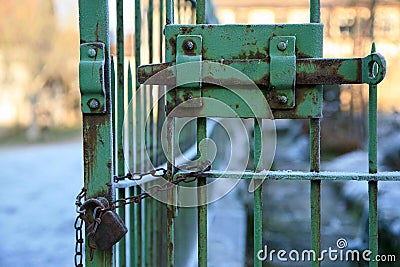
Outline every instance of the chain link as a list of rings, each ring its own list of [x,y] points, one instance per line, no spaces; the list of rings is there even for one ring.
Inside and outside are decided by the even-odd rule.
[[[113,179],[115,183],[119,183],[118,182],[126,179],[135,181],[140,180],[145,176],[150,175],[154,177],[161,178],[165,177],[167,173],[167,170],[163,168],[159,168],[146,172],[128,172],[126,175],[122,176],[114,176]],[[158,172],[163,172],[160,174],[158,174]]]
[[[141,200],[163,191],[166,191],[181,183],[189,183],[194,181],[201,177],[204,177],[204,172],[210,170],[211,166],[208,161],[207,164],[203,165],[199,171],[194,171],[182,174],[177,178],[175,180],[169,181],[162,185],[156,185],[149,188],[144,192],[137,195],[115,200],[111,206],[106,209],[107,210],[112,210],[124,207],[127,205],[134,203],[139,203]],[[83,246],[84,242],[83,229],[83,222],[89,223],[87,216],[85,214],[86,210],[81,210],[82,203],[82,199],[86,197],[87,189],[82,188],[75,201],[77,215],[74,226],[76,232],[75,245],[75,252],[74,259],[75,267],[83,267]],[[162,168],[158,168],[153,170],[145,172],[130,172],[123,176],[114,176],[112,180],[116,183],[126,179],[135,181],[140,180],[145,176],[149,175],[160,178],[166,178],[168,173],[166,169]],[[92,239],[97,227],[101,222],[100,218],[101,214],[106,210],[97,208],[94,211],[94,216],[93,229],[87,234],[90,240]],[[92,260],[94,250],[96,249],[96,245],[89,242],[90,254],[89,256]],[[177,169],[181,169],[178,166]]]
[[[84,188],[82,188],[81,192],[77,195],[75,203],[76,207],[76,211],[78,214],[75,221],[74,225],[75,233],[76,233],[75,240],[75,250],[74,261],[75,267],[83,267],[83,247],[84,239],[82,227],[83,227],[84,215],[84,211],[80,211],[80,207],[82,206],[82,200],[86,195],[87,190]]]
[[[75,253],[74,258],[75,267],[83,267],[83,262],[82,264],[83,258],[83,243],[84,243],[82,227],[83,225],[83,219],[81,218],[81,214],[78,214],[77,218],[76,218],[74,226],[76,233]]]
[[[80,211],[80,207],[82,206],[82,199],[86,196],[87,190],[86,188],[82,188],[79,194],[77,195],[75,203],[76,208],[76,212],[83,215],[84,211]]]
[[[121,208],[127,205],[134,203],[139,203],[141,200],[163,191],[167,191],[173,188],[177,185],[181,183],[189,183],[194,181],[204,176],[204,172],[211,170],[211,165],[208,163],[204,168],[199,171],[195,171],[182,174],[177,178],[175,180],[169,181],[162,185],[155,185],[146,189],[146,192],[141,193],[137,195],[124,198],[120,199],[114,201],[114,209]],[[139,173],[134,174],[141,178],[137,178],[134,180],[140,180],[143,176],[148,175],[152,175],[156,177],[161,177],[165,178],[168,171],[162,168],[159,168],[151,171],[138,174]],[[130,179],[126,174],[125,178],[119,177],[118,181],[122,180],[126,178]],[[164,173],[160,175],[156,174],[156,173],[160,171]],[[155,174],[158,176],[153,175]],[[115,182],[115,176],[114,179]]]

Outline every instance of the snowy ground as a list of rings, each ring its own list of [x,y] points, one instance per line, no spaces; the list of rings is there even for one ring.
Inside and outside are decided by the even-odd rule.
[[[76,214],[74,204],[76,194],[82,188],[82,156],[81,141],[77,140],[69,143],[46,144],[11,147],[0,147],[0,177],[3,190],[0,196],[0,266],[5,267],[39,266],[43,267],[64,266],[73,266],[74,240],[75,236],[73,226]]]
[[[0,147],[0,177],[3,190],[0,199],[0,267],[23,267],[27,266],[36,267],[65,267],[73,266],[73,260],[75,244],[75,234],[73,226],[76,215],[74,203],[76,195],[81,189],[83,180],[82,155],[82,143],[80,139],[71,142],[20,146]],[[240,252],[233,250],[225,251],[229,247],[235,245],[245,248],[245,216],[244,207],[237,195],[232,192],[209,208],[209,230],[212,235],[210,241],[210,266],[222,266],[215,263],[222,260],[217,254],[225,255],[225,262],[231,264],[225,266],[241,266],[240,262],[244,262],[244,251]],[[227,231],[231,232],[230,237],[226,238]],[[222,250],[226,253],[211,253]],[[234,222],[227,226],[227,221]],[[235,253],[229,256],[229,251]],[[227,205],[233,209],[226,209]]]
[[[73,225],[76,216],[74,204],[75,198],[82,186],[82,150],[81,139],[69,142],[62,143],[7,147],[0,147],[0,177],[3,190],[0,196],[0,267],[41,266],[41,267],[66,266],[73,266],[74,242],[75,235]],[[210,220],[215,227],[210,227],[210,233],[222,233],[212,235],[210,242],[215,245],[210,251],[210,258],[221,260],[214,255],[227,255],[228,247],[233,244],[242,248],[245,244],[237,245],[244,242],[244,229],[238,230],[237,225],[244,226],[245,214],[242,205],[229,210],[222,201],[210,206],[209,212]],[[399,183],[384,182],[380,184],[380,196],[379,201],[381,217],[391,224],[391,233],[399,235],[400,223],[397,206],[393,204],[399,202]],[[365,152],[357,151],[342,156],[322,166],[326,170],[338,170],[367,171],[367,157]],[[342,189],[344,195],[355,201],[365,201],[367,194],[366,182],[348,182]],[[232,232],[232,225],[238,235],[230,235],[230,239],[223,239],[224,231]],[[232,199],[240,199],[237,195],[232,195],[223,199],[232,205]],[[328,194],[323,193],[324,200],[327,204],[331,199]],[[243,260],[244,255],[237,252],[238,262]],[[236,216],[229,225],[227,218],[232,218],[232,214]],[[277,196],[281,195],[282,191],[274,191]],[[214,218],[213,213],[222,215]],[[292,156],[300,155],[291,151]],[[270,194],[269,203],[273,199]],[[298,201],[304,204],[307,201]],[[284,187],[287,192],[289,187]],[[293,158],[291,165],[295,163]],[[225,211],[223,217],[221,211]],[[385,146],[384,141],[381,147]],[[387,218],[388,213],[391,217]]]

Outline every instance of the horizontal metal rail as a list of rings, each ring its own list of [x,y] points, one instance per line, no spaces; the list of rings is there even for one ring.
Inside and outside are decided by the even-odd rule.
[[[208,178],[217,178],[240,179],[253,179],[280,180],[314,180],[347,181],[351,180],[358,181],[400,181],[400,171],[392,172],[370,173],[348,172],[332,172],[328,171],[322,172],[312,172],[290,171],[264,171],[257,173],[250,171],[241,172],[229,171],[211,170],[204,173],[200,176]],[[182,177],[188,173],[187,171],[180,171],[175,174],[174,179]]]

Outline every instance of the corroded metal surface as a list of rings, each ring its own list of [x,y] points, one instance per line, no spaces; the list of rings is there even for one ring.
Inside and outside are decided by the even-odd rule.
[[[111,119],[110,70],[110,53],[109,36],[108,13],[108,1],[102,0],[79,0],[80,29],[80,43],[89,43],[98,42],[104,44],[104,76],[105,106],[105,113],[97,114],[83,114],[83,140],[84,162],[84,187],[88,189],[87,194],[88,198],[103,196],[112,202],[109,184],[112,173],[112,142]],[[85,266],[100,266],[111,267],[113,264],[113,249],[108,249],[104,251],[96,250],[93,255],[93,259],[91,262],[87,256],[85,259]],[[86,242],[86,252],[90,250]]]

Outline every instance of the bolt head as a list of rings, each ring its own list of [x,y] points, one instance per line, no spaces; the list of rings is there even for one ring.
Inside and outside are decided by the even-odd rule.
[[[87,53],[89,57],[93,58],[94,57],[95,57],[97,53],[95,49],[91,48],[89,49],[88,49]]]
[[[191,40],[187,40],[189,41],[186,41],[184,45],[186,50],[190,51],[194,49],[194,44]]]
[[[287,47],[287,40],[286,42],[282,41],[278,43],[277,47],[280,51],[284,51]]]
[[[282,95],[283,96],[278,96],[278,100],[280,104],[286,104],[288,102],[288,98],[286,96]]]
[[[100,106],[100,102],[96,99],[93,98],[89,100],[88,105],[90,109],[98,109]]]

